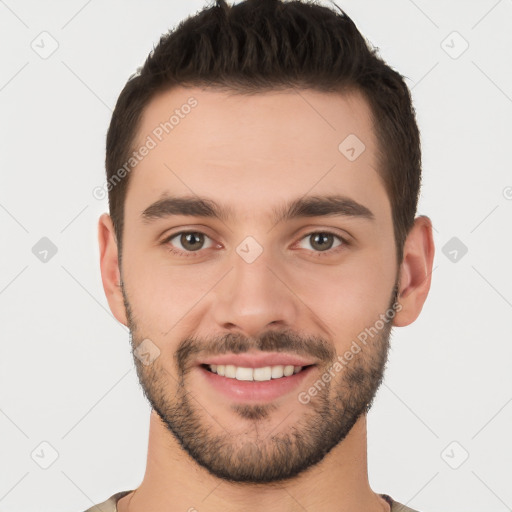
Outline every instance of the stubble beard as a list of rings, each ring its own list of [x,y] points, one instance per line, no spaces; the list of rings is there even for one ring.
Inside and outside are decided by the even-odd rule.
[[[161,366],[159,357],[151,364],[146,366],[133,354],[137,373],[144,395],[164,425],[190,457],[216,477],[228,481],[243,484],[257,484],[280,483],[293,478],[316,465],[336,446],[345,439],[358,419],[370,410],[376,393],[382,382],[388,355],[392,322],[386,322],[383,328],[328,382],[321,381],[322,371],[317,376],[323,387],[306,405],[293,396],[288,399],[297,401],[296,421],[287,431],[279,431],[279,427],[266,428],[267,423],[271,426],[272,415],[278,408],[274,402],[262,404],[233,404],[230,410],[240,418],[236,429],[232,429],[233,420],[223,422],[220,414],[214,420],[208,412],[208,406],[190,392],[187,377],[192,369],[190,358],[206,347],[217,347],[223,353],[231,351],[242,352],[250,349],[267,350],[284,350],[323,357],[326,372],[338,358],[332,344],[322,339],[299,336],[294,333],[271,331],[256,339],[227,335],[215,340],[188,338],[181,342],[175,354],[175,378]],[[123,293],[131,336],[132,352],[146,338],[138,332],[131,308],[123,287]],[[395,284],[388,310],[395,307],[398,294],[398,283]],[[176,392],[170,391],[174,384]]]

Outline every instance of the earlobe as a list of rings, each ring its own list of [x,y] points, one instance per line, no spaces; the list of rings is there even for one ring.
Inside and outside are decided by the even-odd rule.
[[[121,286],[120,287],[121,279],[118,257],[118,247],[114,229],[111,217],[106,212],[100,216],[98,224],[98,239],[100,254],[100,265],[103,288],[110,308],[113,314],[118,321],[127,326],[128,325]]]
[[[400,268],[399,291],[398,300],[402,309],[394,316],[393,325],[399,327],[408,325],[415,321],[421,311],[430,289],[433,260],[435,251],[433,239],[431,220],[426,216],[420,216],[415,219],[414,224],[410,231],[404,244],[403,259]]]

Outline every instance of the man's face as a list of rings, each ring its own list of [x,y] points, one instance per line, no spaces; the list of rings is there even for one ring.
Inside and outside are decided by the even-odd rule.
[[[146,107],[135,147],[139,148],[151,138],[156,143],[132,172],[126,198],[122,256],[122,287],[133,346],[149,352],[151,361],[134,358],[143,391],[168,430],[197,462],[219,477],[241,482],[269,482],[293,477],[319,461],[346,436],[358,418],[365,413],[381,381],[386,360],[391,323],[378,322],[396,301],[397,272],[391,206],[378,170],[375,139],[368,106],[359,95],[342,95],[304,90],[241,96],[210,90],[180,88],[159,95]],[[232,215],[221,218],[182,212],[163,216],[164,208],[148,207],[168,196],[211,200]],[[312,216],[292,215],[279,220],[273,216],[291,202],[331,196],[351,201],[342,213],[323,215],[327,209],[315,209]],[[178,121],[168,134],[160,126],[178,109]],[[193,108],[182,108],[192,96],[197,102]],[[352,348],[353,358],[343,355]]]

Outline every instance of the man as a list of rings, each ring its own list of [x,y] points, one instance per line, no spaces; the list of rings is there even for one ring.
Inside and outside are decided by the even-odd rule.
[[[88,511],[150,512],[189,511],[273,511],[346,512],[411,511],[387,495],[373,492],[367,478],[366,417],[383,377],[392,326],[407,326],[418,317],[428,293],[434,253],[431,221],[416,214],[421,170],[419,135],[408,89],[400,75],[385,64],[367,44],[350,19],[340,11],[311,3],[249,0],[230,6],[222,0],[187,20],[161,39],[137,74],[130,77],[117,102],[108,133],[106,162],[110,212],[99,219],[101,274],[106,295],[114,317],[130,328],[134,360],[143,391],[152,407],[147,470],[138,489],[122,491]]]

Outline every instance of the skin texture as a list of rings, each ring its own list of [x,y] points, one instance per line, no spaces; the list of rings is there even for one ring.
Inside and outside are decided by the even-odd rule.
[[[403,262],[396,261],[391,208],[377,165],[376,144],[369,107],[359,94],[338,94],[304,90],[273,91],[245,97],[211,90],[177,88],[157,95],[145,110],[135,147],[139,147],[161,122],[193,97],[198,103],[132,170],[126,200],[121,269],[117,244],[110,217],[104,213],[99,220],[100,265],[105,293],[114,316],[130,328],[134,350],[147,338],[160,353],[149,365],[133,357],[144,393],[152,405],[146,474],[140,486],[118,503],[119,512],[179,510],[224,511],[374,511],[389,510],[389,505],[372,490],[368,482],[366,448],[366,411],[382,379],[392,325],[405,326],[417,319],[428,293],[434,253],[431,222],[426,216],[417,217],[405,244]],[[235,346],[239,352],[280,351],[307,356],[318,363],[297,389],[265,404],[238,403],[208,386],[197,364],[205,355],[231,351]],[[270,216],[271,208],[298,197],[341,194],[371,209],[374,220],[343,216],[299,218],[277,223]],[[165,194],[207,197],[232,209],[235,216],[227,220],[179,215],[144,224],[140,213]],[[399,303],[393,317],[361,349],[306,405],[298,400],[298,392],[308,390],[354,342],[362,331],[375,325],[380,315]],[[365,150],[352,162],[338,150],[339,143],[353,133],[365,144]],[[236,250],[249,235],[256,240],[263,252],[250,264]],[[184,237],[167,238],[183,231],[206,235],[187,246]],[[319,232],[336,234],[325,239],[324,251],[313,235]],[[171,246],[183,255],[170,253]]]

